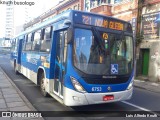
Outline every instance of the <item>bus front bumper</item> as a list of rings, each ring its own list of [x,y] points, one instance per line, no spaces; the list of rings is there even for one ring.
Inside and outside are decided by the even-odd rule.
[[[117,92],[103,93],[82,93],[72,90],[68,88],[64,87],[64,104],[68,106],[78,106],[85,105],[96,104],[107,103],[121,101],[130,99],[132,95],[133,90],[133,86],[130,90],[121,91]],[[112,100],[105,101],[104,102],[103,97],[106,96],[109,95],[113,95],[114,97],[114,99]]]

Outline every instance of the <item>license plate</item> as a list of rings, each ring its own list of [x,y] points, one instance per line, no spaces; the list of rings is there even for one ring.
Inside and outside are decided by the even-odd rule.
[[[114,96],[112,95],[107,95],[103,97],[103,101],[107,101],[114,100]]]

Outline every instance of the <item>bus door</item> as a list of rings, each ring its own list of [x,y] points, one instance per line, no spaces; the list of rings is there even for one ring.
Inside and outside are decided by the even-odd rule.
[[[54,77],[55,76],[53,85],[54,87],[53,86],[53,91],[54,93],[62,98],[63,98],[63,82],[65,74],[66,62],[67,46],[67,31],[65,30],[61,31],[58,31],[56,34],[56,57],[55,64],[54,75],[55,73]]]
[[[18,42],[18,49],[17,53],[18,53],[17,63],[20,65],[21,65],[21,57],[22,47],[22,43],[23,39],[19,39]],[[18,70],[20,70],[20,66],[18,66]]]

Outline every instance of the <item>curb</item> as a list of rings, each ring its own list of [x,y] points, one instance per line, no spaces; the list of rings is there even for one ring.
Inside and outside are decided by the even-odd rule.
[[[12,85],[16,90],[25,103],[32,111],[37,111],[29,101],[23,94],[15,84],[8,76],[3,70],[0,66],[0,69],[2,72],[7,78]]]
[[[139,80],[135,79],[137,80],[134,80],[134,87],[146,90],[156,93],[160,93],[160,91],[157,89],[160,89],[160,84],[156,83],[150,83],[146,81]],[[157,90],[155,88],[156,86]],[[139,83],[141,84],[138,84]],[[143,84],[144,84],[144,85],[143,86]]]
[[[138,86],[134,85],[134,87],[145,90],[156,93],[160,93],[160,92],[149,89]]]

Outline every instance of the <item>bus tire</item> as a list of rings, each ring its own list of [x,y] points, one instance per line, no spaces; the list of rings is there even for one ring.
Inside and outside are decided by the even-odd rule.
[[[45,81],[44,72],[43,72],[39,74],[40,86],[40,90],[42,95],[46,97],[50,96],[49,95],[46,91],[45,86]]]
[[[14,71],[17,76],[19,73],[17,70],[17,65],[15,60],[14,65]]]

